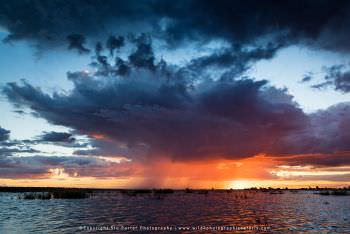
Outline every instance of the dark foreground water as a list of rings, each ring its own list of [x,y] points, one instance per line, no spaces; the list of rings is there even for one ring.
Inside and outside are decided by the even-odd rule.
[[[144,233],[195,233],[199,232],[210,233],[219,229],[221,233],[257,233],[263,232],[268,233],[275,232],[279,233],[294,232],[319,233],[350,233],[350,196],[323,196],[304,191],[298,193],[286,192],[282,194],[272,194],[252,191],[248,192],[237,191],[229,193],[223,192],[211,192],[207,195],[203,194],[186,193],[178,191],[173,194],[162,196],[147,195],[129,196],[124,196],[118,192],[110,192],[98,193],[91,198],[71,200],[67,199],[35,200],[26,200],[18,199],[16,193],[0,193],[0,233],[116,233],[135,232]]]

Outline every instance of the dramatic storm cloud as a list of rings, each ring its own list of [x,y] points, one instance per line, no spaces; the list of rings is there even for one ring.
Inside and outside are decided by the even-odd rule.
[[[84,53],[89,51],[84,45],[85,39],[83,35],[90,39],[116,32],[123,34],[145,32],[149,32],[173,45],[193,40],[205,42],[215,39],[223,39],[237,45],[250,45],[255,43],[264,44],[267,40],[278,44],[305,43],[317,47],[339,51],[349,51],[348,40],[350,31],[347,26],[349,22],[349,1],[343,1],[253,1],[226,1],[200,0],[178,1],[170,3],[161,0],[151,1],[123,1],[119,0],[95,1],[78,0],[68,4],[63,0],[47,1],[28,1],[4,1],[0,10],[0,25],[10,32],[5,41],[29,40],[42,47],[61,44],[68,39],[70,48],[75,48]],[[112,41],[112,45],[118,45],[122,42]]]
[[[74,88],[69,92],[48,94],[24,81],[20,84],[8,82],[3,91],[10,101],[19,107],[29,107],[39,116],[57,125],[61,125],[75,129],[81,134],[100,135],[105,147],[111,144],[110,154],[136,158],[141,156],[156,157],[170,157],[174,160],[195,160],[207,158],[226,158],[237,159],[262,154],[278,155],[308,153],[322,153],[349,150],[349,136],[343,131],[339,134],[340,129],[347,129],[349,105],[345,104],[310,115],[305,114],[285,89],[277,89],[264,80],[258,81],[245,77],[238,77],[231,73],[211,78],[202,76],[201,68],[206,67],[201,63],[194,67],[194,60],[185,66],[170,66],[163,60],[157,62],[153,53],[151,40],[142,34],[135,43],[135,48],[123,63],[128,72],[120,73],[120,57],[112,58],[101,55],[101,50],[96,51],[95,61],[91,63],[96,72],[68,72],[68,79],[73,82]],[[67,138],[66,134],[48,133],[42,139]],[[93,154],[99,152],[105,154],[100,150],[78,150],[77,154]],[[254,52],[249,58],[266,57]],[[245,65],[251,59],[243,59]],[[96,139],[95,144],[101,145]]]

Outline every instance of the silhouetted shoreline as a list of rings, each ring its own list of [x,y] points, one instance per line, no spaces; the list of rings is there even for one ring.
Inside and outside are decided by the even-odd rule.
[[[316,187],[300,188],[296,189],[284,188],[274,188],[270,187],[266,188],[262,187],[258,188],[255,187],[246,189],[193,189],[189,188],[181,189],[171,189],[167,188],[163,189],[124,189],[80,188],[56,187],[12,187],[2,186],[0,189],[0,193],[20,193],[23,195],[18,195],[18,199],[66,199],[87,198],[91,197],[95,193],[102,193],[117,192],[124,196],[134,196],[151,195],[160,198],[165,195],[181,192],[187,194],[198,194],[207,195],[214,192],[217,193],[221,193],[244,192],[239,198],[247,198],[246,192],[260,192],[272,194],[282,194],[286,192],[297,193],[300,191],[313,191],[314,194],[325,195],[350,195],[350,187],[336,188],[330,188],[326,187],[322,188]]]

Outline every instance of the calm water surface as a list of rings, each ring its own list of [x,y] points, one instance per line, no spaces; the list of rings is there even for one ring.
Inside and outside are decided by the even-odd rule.
[[[207,195],[182,192],[178,191],[173,194],[157,197],[150,195],[145,195],[133,197],[129,196],[124,196],[118,192],[109,192],[99,193],[88,199],[67,200],[62,199],[42,200],[25,200],[17,199],[17,193],[0,193],[0,233],[125,233],[125,231],[92,230],[95,228],[101,229],[113,226],[114,228],[143,226],[147,227],[168,226],[185,229],[175,231],[174,233],[195,233],[199,231],[186,230],[186,228],[200,227],[204,228],[225,226],[226,227],[249,227],[260,228],[260,230],[223,231],[219,233],[231,233],[235,232],[244,233],[270,232],[283,233],[289,232],[322,233],[350,233],[350,196],[322,196],[308,192],[273,194],[258,192],[211,192]],[[167,233],[168,231],[141,231],[145,233]],[[201,233],[212,233],[208,230]]]

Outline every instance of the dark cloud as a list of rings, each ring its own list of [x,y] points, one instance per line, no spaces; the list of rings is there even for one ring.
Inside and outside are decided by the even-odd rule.
[[[9,31],[9,35],[5,41],[26,40],[30,40],[41,46],[61,44],[70,34],[81,35],[86,35],[89,37],[93,37],[102,33],[112,33],[105,27],[109,27],[112,30],[122,29],[124,24],[131,24],[133,29],[142,21],[149,18],[148,9],[153,5],[147,6],[146,1],[119,1],[109,0],[101,2],[99,1],[92,1],[80,0],[69,3],[64,1],[56,0],[48,2],[40,0],[38,1],[1,1],[0,16],[0,24]],[[114,25],[119,26],[114,28]]]
[[[0,127],[0,141],[4,141],[8,140],[10,135],[10,131]]]
[[[7,147],[4,147],[0,148],[0,156],[6,155],[4,156],[9,156],[15,153],[36,153],[40,152],[40,151],[33,149],[29,147],[23,147],[11,148]]]
[[[187,71],[188,70],[194,71],[198,76],[198,72],[204,73],[209,72],[213,73],[214,72],[226,74],[223,78],[235,77],[239,76],[243,74],[250,69],[251,65],[260,60],[273,58],[278,50],[282,45],[269,43],[269,44],[261,46],[254,47],[249,49],[240,47],[239,46],[216,50],[212,53],[208,55],[192,59],[186,67]]]
[[[80,34],[72,34],[68,36],[67,35],[67,39],[69,43],[68,49],[75,49],[80,53],[89,53],[90,51],[89,49],[84,46],[84,45],[86,42],[86,40],[84,36]]]
[[[61,132],[56,132],[52,131],[50,132],[46,132],[39,137],[39,141],[46,142],[60,142],[71,143],[75,141],[75,139],[72,135],[71,133]]]
[[[300,83],[306,83],[311,81],[314,77],[312,72],[307,72],[309,73],[304,74],[303,78],[301,79]]]
[[[288,158],[279,158],[279,162],[283,164],[287,164],[291,166],[305,166],[326,167],[327,167],[350,166],[350,153],[348,152],[337,152],[339,153],[327,154],[317,154],[301,155]]]
[[[49,132],[45,132],[41,135],[37,137],[33,140],[26,140],[26,144],[30,145],[35,144],[33,145],[45,143],[43,144],[51,144],[66,147],[74,148],[78,148],[87,147],[89,144],[87,140],[78,140],[74,137],[72,133],[62,132],[56,132],[53,131]]]
[[[278,89],[269,85],[265,80],[258,81],[231,73],[215,76],[204,77],[201,68],[210,63],[193,66],[193,61],[181,67],[170,66],[163,60],[158,62],[152,58],[151,42],[149,42],[150,48],[140,49],[148,38],[142,35],[131,53],[139,61],[145,58],[149,63],[137,62],[130,56],[123,63],[129,68],[128,72],[123,74],[116,72],[118,65],[110,62],[115,58],[106,57],[101,53],[93,57],[97,60],[92,63],[96,72],[76,72],[68,73],[68,79],[73,82],[74,88],[69,92],[48,94],[24,81],[20,84],[8,83],[2,91],[16,107],[29,107],[40,117],[47,119],[51,123],[70,127],[80,134],[87,134],[96,138],[90,142],[94,148],[77,150],[74,154],[83,155],[122,156],[139,160],[149,157],[169,157],[175,160],[197,160],[205,158],[231,158],[235,159],[253,156],[262,153],[280,156],[295,154],[318,153],[330,153],[349,150],[350,129],[349,125],[349,104],[345,103],[311,114],[305,114],[293,100],[292,96],[288,94],[286,89]],[[271,54],[252,51],[240,51],[246,56],[244,60],[249,62],[262,54],[268,58]],[[47,133],[48,137],[59,138],[63,140],[72,137],[68,134]]]
[[[318,145],[319,150],[327,153],[327,149],[333,149],[333,151],[338,152],[345,151],[349,150],[350,140],[350,103],[342,103],[330,107],[325,110],[321,110],[317,112],[310,115],[310,117],[315,134],[318,138],[322,139],[322,144]]]
[[[340,65],[336,65],[329,67],[324,67],[325,76],[324,77],[324,81],[321,83],[313,85],[312,88],[319,89],[323,89],[329,87],[331,87],[338,91],[343,92],[341,93],[346,93],[350,92],[350,67],[346,65],[342,64]]]
[[[20,84],[16,83],[9,83],[3,88],[3,92],[11,103],[18,107],[30,107],[37,117],[42,117],[54,124],[66,126],[76,130],[78,134],[99,135],[102,139],[91,141],[95,149],[77,150],[76,155],[122,155],[133,159],[143,157],[170,157],[175,160],[186,160],[221,157],[237,159],[263,153],[277,155],[315,153],[327,153],[339,150],[349,150],[349,136],[339,132],[338,124],[347,125],[339,108],[328,109],[334,116],[333,122],[324,122],[328,117],[321,112],[309,115],[305,114],[285,89],[278,89],[269,85],[265,80],[258,81],[242,76],[256,61],[272,58],[279,49],[292,43],[304,43],[311,38],[318,42],[323,30],[341,10],[338,5],[320,1],[322,7],[306,14],[306,9],[310,9],[315,3],[308,2],[296,5],[292,2],[287,2],[287,8],[279,5],[255,2],[256,7],[251,8],[253,2],[243,3],[222,1],[215,6],[206,1],[196,8],[188,19],[177,18],[177,14],[184,10],[183,5],[169,9],[162,3],[155,1],[146,5],[152,19],[154,5],[160,4],[156,16],[168,19],[165,29],[155,37],[161,36],[177,43],[182,40],[195,39],[202,36],[202,40],[223,39],[231,41],[228,46],[212,50],[208,55],[195,58],[181,66],[172,65],[156,57],[153,48],[151,33],[128,37],[131,51],[129,55],[122,56],[114,51],[124,46],[125,38],[112,36],[103,44],[100,39],[96,44],[92,63],[93,71],[69,72],[67,77],[73,84],[73,89],[69,92],[48,94],[24,81]],[[70,34],[70,48],[83,52],[91,51],[85,45],[85,37],[80,34]],[[58,138],[65,140],[73,137],[60,133],[47,133],[50,142]],[[331,70],[327,83],[335,79],[335,75],[344,74],[341,67]],[[191,0],[190,5],[196,6],[199,2]],[[289,14],[283,15],[288,7]],[[271,11],[285,9],[278,13]],[[304,78],[304,83],[312,78]]]
[[[347,26],[349,22],[349,2],[344,0],[334,1],[327,0],[313,1],[290,0],[286,1],[259,1],[255,0],[241,1],[233,1],[225,0],[221,1],[207,0],[176,1],[171,4],[161,0],[149,1],[139,0],[123,1],[107,0],[102,2],[98,1],[77,0],[69,3],[60,0],[48,1],[41,0],[13,1],[1,1],[0,16],[0,25],[10,31],[6,41],[29,40],[41,46],[61,44],[64,39],[71,34],[82,35],[92,39],[101,36],[106,36],[115,33],[126,35],[130,33],[146,32],[165,41],[170,45],[177,45],[190,41],[205,42],[217,39],[223,39],[233,44],[244,45],[254,45],[271,41],[275,44],[282,42],[286,45],[290,44],[301,43],[315,47],[339,51],[349,51],[349,41],[350,31]],[[122,44],[120,40],[111,40],[109,45],[118,47]],[[81,43],[77,43],[72,47],[85,51]]]
[[[349,151],[350,139],[350,124],[350,103],[343,103],[330,107],[324,110],[320,110],[314,113],[308,115],[309,124],[304,126],[303,130],[299,131],[294,134],[288,135],[285,139],[281,139],[275,147],[278,151],[286,147],[290,148],[293,154],[307,154],[305,153],[317,154],[321,153],[326,154],[330,154],[338,152],[344,152]]]
[[[136,63],[132,56],[125,62],[130,70],[124,75],[113,73],[115,67],[106,60],[100,62],[97,55],[97,71],[93,73],[77,72],[68,74],[68,78],[73,82],[74,88],[69,94],[56,93],[48,95],[24,81],[21,85],[9,82],[3,90],[9,100],[17,106],[28,106],[40,116],[55,124],[70,127],[83,134],[100,135],[103,143],[96,141],[92,143],[97,146],[95,150],[79,150],[76,154],[94,155],[100,153],[104,155],[121,155],[133,158],[146,157],[170,157],[176,160],[187,160],[212,157],[239,158],[252,156],[261,153],[291,153],[292,149],[286,144],[283,148],[278,146],[282,140],[289,141],[288,137],[296,135],[308,125],[310,120],[283,89],[277,89],[268,85],[266,81],[256,81],[252,79],[233,76],[229,79],[200,78],[201,72],[188,66],[181,67],[167,66],[165,61],[145,63]],[[146,49],[139,50],[140,43],[144,45],[144,37],[141,42],[136,43],[136,50],[130,53],[142,60],[145,56],[147,62],[152,50]],[[199,76],[193,80],[192,74]]]
[[[270,1],[266,2],[256,1],[218,1],[193,1],[189,4],[182,4],[182,6],[168,7],[163,1],[163,7],[160,12],[167,12],[165,15],[169,14],[168,18],[172,20],[167,29],[166,33],[175,40],[180,40],[184,38],[194,38],[199,39],[206,38],[225,38],[230,41],[240,44],[253,44],[263,40],[283,41],[285,43],[304,43],[316,45],[325,48],[334,49],[342,47],[349,49],[344,40],[341,44],[341,39],[336,39],[336,32],[342,32],[341,38],[349,38],[349,31],[345,26],[349,19],[349,15],[347,11],[349,7],[348,2],[344,1],[333,2],[329,1]],[[182,17],[186,11],[189,13],[190,17]]]
[[[332,82],[331,81],[327,81],[325,82],[320,83],[312,85],[311,84],[311,88],[319,90],[323,90],[327,88],[332,85]]]
[[[135,39],[135,40],[137,47],[135,51],[129,55],[129,58],[130,64],[134,65],[134,66],[142,68],[143,67],[153,70],[155,67],[154,60],[155,62],[155,57],[153,52],[151,38],[145,34],[142,34],[142,35]]]
[[[285,134],[299,127],[298,121],[303,121],[304,116],[301,110],[288,103],[271,102],[260,96],[267,95],[262,89],[266,82],[256,82],[249,79],[245,80],[228,82],[214,81],[207,83],[193,91],[174,81],[174,83],[161,80],[151,80],[163,78],[143,77],[137,82],[133,79],[112,80],[101,87],[100,81],[85,77],[75,77],[76,89],[68,96],[54,94],[55,98],[45,95],[38,90],[38,99],[30,100],[30,106],[42,116],[55,124],[65,125],[86,133],[100,133],[126,145],[125,147],[133,149],[137,147],[149,150],[151,154],[172,156],[183,159],[197,157],[219,156],[230,157],[250,156],[264,151],[266,146]],[[5,92],[9,97],[14,96],[17,104],[24,104],[29,100],[21,100],[26,92],[32,92],[34,88],[25,82],[22,86],[12,83],[6,87]]]
[[[106,48],[109,49],[111,55],[113,56],[114,50],[123,47],[125,43],[125,40],[123,36],[109,36],[108,40],[106,42]]]

